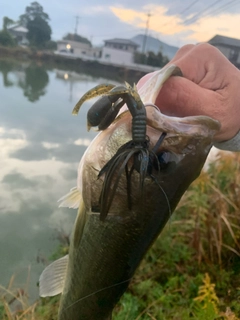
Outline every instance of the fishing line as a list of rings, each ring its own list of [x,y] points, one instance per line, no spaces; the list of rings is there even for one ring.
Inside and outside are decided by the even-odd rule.
[[[156,152],[162,143],[167,134],[166,132],[163,132],[159,138],[157,142],[151,151],[154,153],[156,153]]]
[[[158,186],[162,192],[166,200],[169,211],[169,215],[171,218],[172,213],[169,200],[168,199],[166,192],[164,190],[157,180],[153,175],[150,175],[150,176]]]
[[[122,284],[130,281],[133,278],[129,278],[129,279],[123,281],[109,286],[103,288],[88,295],[79,299],[73,303],[69,305],[69,306],[64,309],[64,311],[68,309],[79,302],[92,296],[93,295],[103,291],[111,288]]]

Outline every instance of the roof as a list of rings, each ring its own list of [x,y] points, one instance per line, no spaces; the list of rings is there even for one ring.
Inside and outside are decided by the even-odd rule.
[[[224,45],[229,46],[240,47],[240,39],[232,38],[224,36],[218,35],[216,35],[207,42],[213,45]]]
[[[113,44],[119,44],[130,45],[136,47],[140,46],[131,40],[130,39],[114,38],[112,39],[104,40],[105,44],[107,42],[115,43]]]
[[[13,31],[21,32],[26,33],[28,32],[28,29],[23,26],[19,25],[14,25],[16,26],[9,27],[8,30]]]

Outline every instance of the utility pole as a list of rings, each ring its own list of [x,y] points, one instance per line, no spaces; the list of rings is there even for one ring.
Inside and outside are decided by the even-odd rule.
[[[151,18],[152,14],[148,13],[147,16],[147,20],[146,25],[144,38],[143,40],[142,53],[145,54],[147,39],[149,27],[150,16]]]
[[[78,27],[79,19],[81,17],[77,16],[76,15],[76,20],[75,29],[75,33],[76,35],[78,31]]]

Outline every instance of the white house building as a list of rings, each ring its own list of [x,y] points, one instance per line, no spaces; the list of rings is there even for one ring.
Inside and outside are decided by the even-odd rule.
[[[104,41],[104,47],[93,47],[89,44],[84,43],[76,41],[68,40],[62,40],[58,41],[57,46],[57,51],[55,51],[55,54],[65,56],[70,59],[75,59],[79,58],[85,61],[97,61],[102,64],[106,65],[110,65],[123,67],[130,68],[133,70],[140,70],[146,72],[151,72],[157,70],[157,68],[150,66],[138,64],[134,63],[134,56],[136,51],[139,45],[128,39],[123,39],[116,38]]]
[[[10,34],[15,38],[19,46],[20,45],[28,45],[29,43],[28,39],[27,38],[28,29],[23,26],[19,25],[15,25],[15,26],[10,27],[7,29]]]
[[[104,41],[105,43],[102,49],[101,60],[104,62],[114,63],[118,64],[127,65],[132,64],[134,61],[134,53],[136,52],[138,45],[132,41],[128,39],[123,39],[116,38]]]
[[[239,68],[240,68],[240,39],[237,39],[220,35],[216,35],[207,42],[218,48],[233,64]]]
[[[88,54],[91,48],[91,46],[90,44],[77,41],[67,40],[61,40],[57,42],[57,50],[60,52],[73,53],[77,55],[84,55]]]
[[[101,48],[93,48],[90,44],[77,41],[67,40],[61,40],[57,42],[57,52],[61,53],[72,54],[72,56],[84,58],[92,57],[93,58],[99,58],[101,55]]]

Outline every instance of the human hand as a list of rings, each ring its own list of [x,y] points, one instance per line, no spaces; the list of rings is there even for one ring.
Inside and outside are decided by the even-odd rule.
[[[240,129],[240,72],[219,50],[207,43],[195,45],[186,45],[179,49],[175,56],[169,63],[177,65],[183,71],[183,77],[170,77],[163,86],[156,100],[156,104],[162,112],[167,115],[180,117],[196,115],[206,115],[218,120],[221,124],[221,130],[214,136],[215,141],[223,141],[228,140],[235,136]],[[137,87],[140,88],[153,73],[149,73],[138,81]]]

